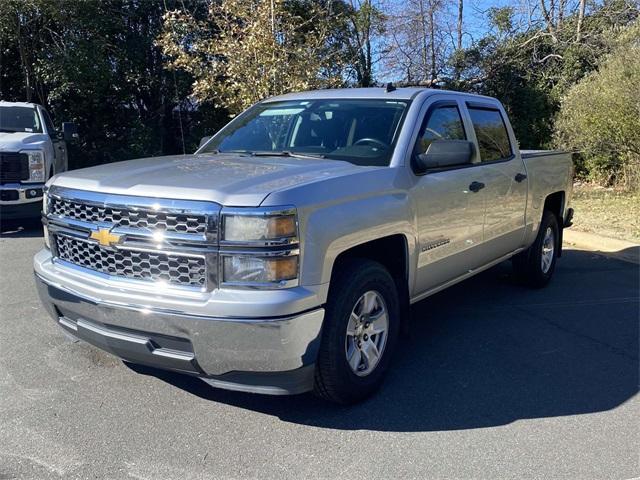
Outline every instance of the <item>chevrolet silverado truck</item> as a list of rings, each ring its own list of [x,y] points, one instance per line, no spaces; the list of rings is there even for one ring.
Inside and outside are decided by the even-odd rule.
[[[67,143],[77,136],[75,125],[69,122],[63,122],[61,131],[56,130],[49,114],[46,109],[37,104],[0,101],[0,220],[18,218],[40,218],[44,183],[56,173],[67,171],[68,166]]]
[[[570,154],[553,151],[521,152],[502,104],[494,98],[430,89],[392,87],[317,91],[289,94],[262,101],[238,116],[190,155],[140,159],[59,174],[48,182],[43,205],[45,247],[34,257],[35,276],[40,298],[55,322],[67,333],[130,362],[197,376],[215,387],[268,394],[294,394],[313,390],[325,399],[345,404],[360,401],[380,387],[412,304],[510,258],[518,278],[531,287],[543,287],[552,277],[562,246],[562,229],[571,224],[572,163]]]

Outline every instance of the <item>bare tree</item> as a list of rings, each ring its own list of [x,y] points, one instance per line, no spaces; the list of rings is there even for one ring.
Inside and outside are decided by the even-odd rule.
[[[389,10],[387,17],[387,38],[385,49],[384,65],[396,75],[400,76],[402,80],[424,84],[436,84],[445,66],[447,57],[456,46],[455,40],[452,44],[449,39],[453,39],[457,31],[453,23],[447,20],[452,17],[448,8],[453,5],[453,0],[407,0],[400,6]]]

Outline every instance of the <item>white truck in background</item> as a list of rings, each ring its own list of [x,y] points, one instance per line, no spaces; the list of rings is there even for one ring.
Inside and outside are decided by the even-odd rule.
[[[40,218],[44,183],[56,174],[68,170],[68,160],[67,143],[77,137],[77,129],[73,123],[63,122],[61,130],[56,130],[49,114],[45,108],[38,104],[30,103],[0,101],[0,220],[23,218]]]

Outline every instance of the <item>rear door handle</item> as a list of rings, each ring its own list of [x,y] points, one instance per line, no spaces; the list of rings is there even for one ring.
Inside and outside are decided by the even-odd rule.
[[[515,179],[516,182],[520,183],[526,179],[527,177],[527,175],[522,173],[517,173],[519,174],[516,174],[514,179]]]
[[[475,193],[476,193],[485,187],[485,184],[480,182],[474,181],[469,186],[469,190]]]

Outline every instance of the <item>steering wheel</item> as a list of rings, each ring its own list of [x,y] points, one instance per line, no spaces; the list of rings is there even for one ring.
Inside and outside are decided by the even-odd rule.
[[[373,144],[377,145],[382,148],[385,149],[389,148],[389,145],[382,141],[374,138],[370,138],[366,137],[368,138],[362,138],[353,143],[354,147],[355,145],[366,144]]]

